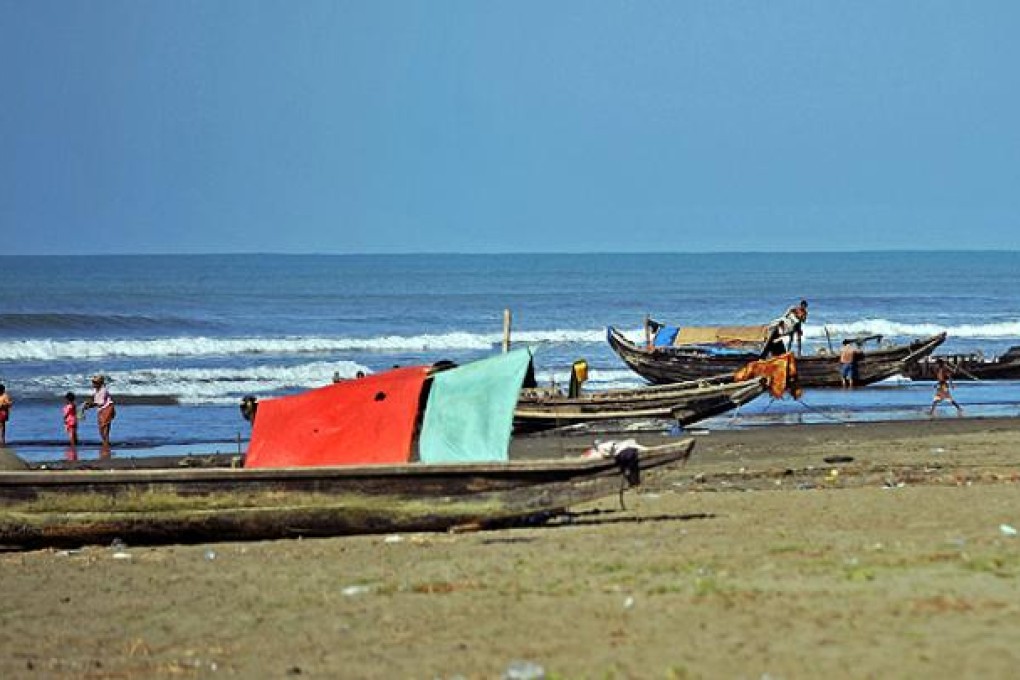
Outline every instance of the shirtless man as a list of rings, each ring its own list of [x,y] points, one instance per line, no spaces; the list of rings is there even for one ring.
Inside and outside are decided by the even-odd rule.
[[[936,407],[941,401],[947,401],[956,408],[958,417],[963,415],[963,408],[956,402],[951,393],[953,372],[942,358],[937,358],[934,374],[936,381],[935,392],[929,413],[930,417],[934,415]]]

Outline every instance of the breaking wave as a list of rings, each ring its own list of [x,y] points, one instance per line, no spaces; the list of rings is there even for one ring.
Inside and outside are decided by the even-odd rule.
[[[338,337],[267,337],[223,338],[196,336],[144,339],[53,340],[49,339],[0,340],[0,361],[94,360],[116,358],[202,357],[247,355],[256,356],[293,356],[350,352],[392,353],[462,351],[486,351],[498,347],[503,337],[499,333],[452,332],[443,334],[393,335],[360,338]],[[815,340],[825,340],[827,331],[833,338],[864,333],[906,338],[926,336],[945,331],[952,338],[999,339],[1020,339],[1020,321],[952,325],[904,323],[878,318],[841,323],[809,324],[805,327],[805,337]],[[513,334],[514,344],[551,345],[577,344],[600,345],[605,344],[605,329],[551,330],[521,331]],[[621,329],[635,342],[644,337],[642,329]]]
[[[351,361],[315,362],[292,366],[258,366],[246,368],[185,368],[181,369],[139,368],[128,371],[111,371],[107,375],[114,398],[119,396],[142,397],[171,397],[182,403],[235,403],[238,397],[248,394],[263,395],[322,386],[330,383],[335,372],[345,379],[354,378],[358,371],[370,372],[366,367]],[[40,377],[26,382],[21,389],[35,394],[37,398],[58,396],[77,385],[87,385],[87,376],[64,374]]]
[[[396,352],[488,350],[498,346],[502,339],[501,334],[481,334],[455,332],[446,334],[426,334],[410,336],[391,335],[368,338],[295,337],[273,338],[254,337],[246,338],[177,337],[173,338],[134,340],[125,339],[93,340],[9,340],[0,342],[0,361],[37,361],[156,357],[194,357],[248,355],[284,355],[319,354],[353,351],[387,353]],[[524,331],[513,335],[514,343],[602,343],[605,336],[603,330],[589,331],[554,330],[550,331]]]
[[[844,323],[832,323],[821,326],[809,324],[805,327],[805,336],[813,338],[825,338],[826,327],[833,337],[846,335],[869,334],[879,334],[890,337],[912,337],[929,336],[945,331],[952,338],[997,339],[1020,338],[1020,321],[1008,321],[984,324],[941,325],[932,323],[912,324],[877,318]]]

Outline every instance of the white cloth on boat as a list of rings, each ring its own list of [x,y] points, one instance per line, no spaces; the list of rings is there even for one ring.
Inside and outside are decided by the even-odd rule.
[[[585,451],[582,455],[586,458],[603,458],[608,459],[617,457],[623,451],[630,449],[641,451],[647,448],[639,444],[633,439],[620,440],[595,441],[593,447]]]

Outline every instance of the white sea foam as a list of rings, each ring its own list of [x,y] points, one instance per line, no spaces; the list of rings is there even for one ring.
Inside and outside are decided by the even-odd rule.
[[[335,372],[345,379],[353,378],[359,370],[368,373],[368,368],[354,362],[341,361],[337,362],[315,362],[292,366],[256,366],[248,368],[185,368],[181,369],[141,368],[125,371],[112,371],[107,374],[113,395],[144,396],[173,396],[183,403],[234,403],[239,396],[247,394],[262,395],[290,389],[305,389],[329,384]],[[40,377],[24,383],[22,390],[56,394],[61,394],[70,387],[87,383],[87,377],[79,375],[53,375]]]
[[[276,338],[214,338],[201,336],[135,340],[124,339],[74,340],[29,339],[0,341],[0,361],[98,360],[112,358],[243,356],[284,356],[346,352],[363,352],[392,353],[490,350],[498,346],[503,336],[498,333],[453,332],[444,334],[425,334],[408,336],[390,335],[365,338],[294,337]],[[832,338],[865,333],[881,334],[889,338],[926,336],[945,331],[950,337],[984,339],[1020,339],[1020,321],[1007,321],[985,324],[940,325],[932,323],[914,324],[876,318],[840,323],[809,323],[805,328],[805,337],[824,341],[827,329]],[[604,344],[605,329],[572,330],[555,329],[514,332],[514,344]],[[643,329],[619,329],[632,341],[643,342]]]
[[[275,356],[358,351],[369,351],[383,353],[486,350],[498,346],[502,339],[501,334],[483,334],[456,332],[445,334],[426,334],[411,336],[392,335],[368,338],[291,337],[287,338],[231,338],[185,337],[139,340],[112,339],[108,340],[10,340],[0,342],[0,361],[37,361],[155,357],[184,357],[250,355],[271,355]],[[547,331],[522,331],[513,335],[514,342],[519,344],[566,343],[604,343],[605,332],[601,330],[551,330]]]
[[[904,323],[878,318],[842,323],[829,323],[822,325],[808,323],[805,327],[805,336],[812,338],[825,338],[826,327],[832,337],[862,334],[879,334],[889,337],[916,337],[933,335],[945,331],[950,337],[983,339],[1020,338],[1020,321],[1009,321],[985,324],[976,324],[942,325],[931,323],[916,324]]]
[[[632,388],[645,383],[636,373],[626,369],[617,370],[589,369],[589,378],[585,385],[585,389],[592,390]],[[536,371],[536,380],[540,385],[545,386],[554,383],[565,388],[570,383],[570,372],[569,367],[562,370],[554,370]]]

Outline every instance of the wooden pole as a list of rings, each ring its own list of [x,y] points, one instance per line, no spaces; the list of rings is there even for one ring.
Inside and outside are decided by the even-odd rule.
[[[508,308],[503,311],[503,334],[502,349],[503,353],[508,353],[510,349],[510,343],[512,316],[511,310]]]

